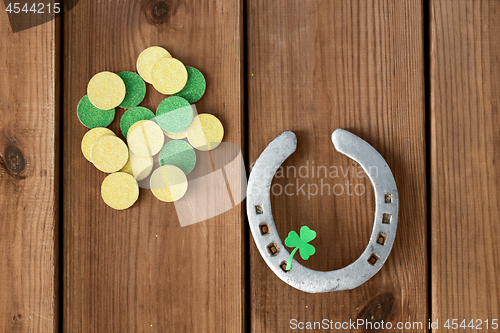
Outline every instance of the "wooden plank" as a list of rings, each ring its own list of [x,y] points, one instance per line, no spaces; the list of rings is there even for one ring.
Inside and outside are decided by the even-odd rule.
[[[0,5],[0,80],[0,99],[2,103],[0,107],[0,207],[0,300],[0,332],[56,332],[58,327],[57,261],[58,217],[58,169],[59,157],[58,150],[59,116],[59,22],[53,21],[16,33],[12,32],[3,1]],[[16,20],[24,20],[20,15]]]
[[[392,254],[380,272],[365,284],[355,290],[318,294],[307,294],[291,288],[278,279],[265,264],[251,239],[251,330],[255,332],[279,332],[294,328],[293,319],[302,322],[328,320],[343,322],[360,318],[372,321],[409,322],[425,322],[428,314],[427,273],[425,137],[423,35],[422,1],[311,1],[299,0],[281,1],[249,0],[249,144],[250,164],[254,161],[270,141],[283,131],[292,129],[298,136],[298,149],[285,163],[285,174],[274,180],[276,195],[272,195],[273,212],[282,241],[291,229],[298,231],[305,224],[318,232],[318,238],[312,242],[317,252],[305,265],[313,269],[328,270],[341,268],[356,260],[368,243],[373,221],[374,202],[373,191],[367,179],[351,173],[356,166],[346,157],[336,152],[329,138],[333,130],[340,127],[351,131],[373,145],[384,157],[393,171],[399,191],[400,209],[398,233]],[[308,187],[315,193],[315,184],[318,188],[318,195],[308,197]],[[415,327],[406,331],[421,332],[427,330]],[[288,195],[279,194],[288,183]],[[321,196],[322,184],[330,184],[330,193],[326,185]],[[354,185],[358,185],[358,195],[354,194]],[[297,176],[292,171],[295,165]]]
[[[207,92],[197,105],[198,111],[217,115],[225,126],[225,141],[242,145],[242,62],[242,9],[238,1],[214,0],[213,1],[81,1],[64,19],[65,84],[64,153],[64,331],[93,332],[208,332],[220,331],[237,332],[242,330],[243,320],[242,256],[243,246],[241,206],[205,222],[181,228],[173,204],[160,203],[147,189],[141,189],[139,201],[127,211],[115,211],[107,207],[100,198],[100,185],[105,176],[85,160],[80,151],[80,142],[86,130],[79,122],[75,112],[78,101],[86,92],[86,85],[93,74],[105,70],[113,71],[134,70],[138,54],[148,46],[161,45],[187,65],[198,67],[207,77]],[[143,105],[154,109],[164,97],[147,85],[148,94]],[[119,132],[120,110],[110,128]]]
[[[499,319],[500,286],[500,269],[498,258],[500,251],[500,240],[498,223],[500,215],[499,205],[500,171],[498,163],[500,134],[498,130],[500,119],[498,113],[500,101],[500,1],[465,1],[431,0],[431,82],[432,196],[432,306],[432,318],[439,321],[441,326],[449,319],[466,320],[468,325],[471,319],[483,321],[482,328],[487,329],[485,321],[489,319],[490,331],[492,319]]]

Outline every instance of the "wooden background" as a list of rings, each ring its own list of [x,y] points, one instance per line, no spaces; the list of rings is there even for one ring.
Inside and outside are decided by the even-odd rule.
[[[184,0],[98,1],[82,0],[61,18],[13,34],[4,5],[0,6],[0,332],[289,332],[291,319],[306,321],[365,319],[374,322],[423,322],[423,329],[386,330],[411,332],[448,331],[442,326],[447,319],[484,320],[500,319],[499,203],[500,169],[500,0],[278,0]],[[350,160],[336,152],[329,138],[334,128],[343,127],[368,141],[384,156],[394,173],[400,196],[399,228],[392,254],[380,272],[355,290],[320,294],[304,294],[284,284],[266,266],[249,235],[243,203],[228,212],[201,223],[181,228],[173,205],[161,203],[143,188],[138,202],[129,210],[118,212],[107,207],[100,198],[100,185],[105,176],[89,165],[80,152],[80,141],[86,131],[76,117],[76,104],[85,93],[88,80],[99,71],[133,70],[139,52],[151,45],[161,45],[186,64],[200,69],[207,78],[207,92],[196,108],[220,117],[226,131],[225,141],[242,146],[248,170],[267,144],[285,129],[297,133],[299,147],[283,167],[317,166],[357,168]],[[276,177],[277,189],[288,184],[341,184],[347,191],[348,183],[367,189],[362,195],[273,195],[273,211],[280,236],[307,224],[319,234],[314,242],[317,252],[305,265],[318,270],[338,269],[354,261],[364,249],[371,233],[374,205],[373,191],[366,179],[350,173],[339,177]],[[164,96],[149,88],[144,105],[154,109]],[[439,321],[440,329],[428,329],[428,320]],[[117,132],[121,109],[110,128]]]

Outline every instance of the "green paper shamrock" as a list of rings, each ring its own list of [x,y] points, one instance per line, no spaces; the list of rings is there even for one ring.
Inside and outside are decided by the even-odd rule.
[[[300,236],[294,231],[290,231],[287,238],[285,240],[285,245],[292,248],[293,247],[295,248],[291,253],[288,259],[286,268],[287,272],[291,267],[292,259],[297,250],[299,250],[300,255],[303,260],[308,260],[310,256],[315,253],[315,247],[308,243],[316,238],[316,232],[312,230],[307,226],[303,226],[300,230]]]

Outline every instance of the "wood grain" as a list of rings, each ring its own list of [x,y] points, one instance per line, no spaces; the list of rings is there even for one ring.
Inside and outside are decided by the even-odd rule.
[[[198,112],[215,114],[225,126],[225,141],[242,145],[242,94],[241,90],[242,10],[238,1],[88,1],[82,0],[64,19],[64,113],[64,331],[71,332],[238,332],[243,329],[243,267],[242,206],[204,222],[180,228],[174,205],[158,201],[149,190],[141,189],[139,201],[127,211],[114,211],[105,205],[100,197],[100,185],[105,176],[85,160],[80,151],[80,142],[86,130],[78,121],[75,110],[79,99],[85,94],[88,81],[95,73],[105,70],[114,71],[135,70],[137,55],[147,47],[155,45],[163,46],[187,65],[200,69],[207,79],[207,92],[197,105]],[[164,97],[147,85],[148,94],[143,105],[154,109]],[[110,128],[119,132],[120,110]]]
[[[3,2],[0,3],[0,95],[0,180],[0,332],[56,332],[58,328],[57,275],[58,204],[59,118],[59,61],[60,25],[58,19],[18,33],[12,32]]]
[[[298,149],[285,163],[285,174],[275,178],[273,186],[276,195],[272,195],[273,212],[279,233],[283,240],[291,229],[297,231],[305,224],[318,232],[318,238],[312,242],[317,251],[305,265],[313,269],[328,270],[341,268],[356,260],[367,245],[373,222],[374,202],[373,191],[367,179],[359,176],[357,167],[346,157],[336,152],[330,139],[332,131],[338,127],[346,129],[366,140],[380,152],[393,171],[399,191],[400,205],[398,233],[392,253],[382,270],[368,282],[355,290],[320,294],[306,294],[290,287],[277,278],[265,264],[251,239],[251,332],[283,332],[291,329],[290,321],[313,322],[325,319],[342,322],[360,318],[374,321],[420,321],[425,322],[428,314],[427,273],[424,77],[423,40],[423,14],[421,1],[308,1],[298,0],[282,1],[248,0],[249,64],[249,144],[250,164],[254,161],[270,141],[285,130],[295,131],[298,138]],[[286,184],[291,195],[279,194]],[[308,196],[308,187],[315,193],[315,184],[318,189],[317,195]],[[354,185],[359,185],[358,195],[354,194]],[[415,328],[407,331],[421,332],[427,330]],[[318,166],[327,168],[328,176]],[[291,171],[295,166],[297,175]]]
[[[499,112],[500,94],[500,1],[463,1],[431,0],[431,89],[432,215],[432,318],[443,324],[448,319],[466,320],[467,324],[473,319],[491,320],[499,317],[500,283],[500,267],[498,257],[500,253],[500,240],[498,223],[500,215],[499,206],[500,171],[498,161],[500,154]],[[484,323],[481,328],[487,329]]]

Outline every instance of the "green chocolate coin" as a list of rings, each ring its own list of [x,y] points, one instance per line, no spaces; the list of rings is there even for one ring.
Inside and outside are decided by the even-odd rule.
[[[77,115],[81,123],[88,128],[91,129],[98,127],[106,127],[111,124],[115,116],[115,109],[106,110],[102,110],[94,106],[90,101],[87,94],[78,102],[77,111]]]
[[[133,107],[125,111],[121,119],[120,123],[120,127],[121,131],[125,138],[127,138],[127,134],[131,126],[138,121],[143,120],[152,120],[155,116],[153,112],[145,107],[137,106],[138,107]]]
[[[186,67],[188,75],[188,79],[186,84],[184,88],[179,92],[173,95],[176,96],[182,97],[190,103],[194,103],[201,99],[205,91],[206,87],[206,82],[204,77],[202,73],[198,69],[191,67]]]
[[[190,173],[194,169],[196,162],[196,154],[194,150],[191,145],[187,142],[182,140],[173,140],[166,143],[162,149],[159,154],[159,162],[161,166],[168,165],[173,165],[178,167],[186,174]]]
[[[156,116],[158,125],[164,130],[170,133],[178,133],[186,130],[192,122],[193,116],[193,110],[189,102],[184,98],[176,96],[172,96],[163,100],[159,105],[157,109]]]
[[[142,102],[145,96],[146,92],[146,87],[144,82],[141,77],[137,74],[129,71],[126,71],[116,74],[124,81],[126,93],[123,102],[118,106],[126,109],[136,106]]]

